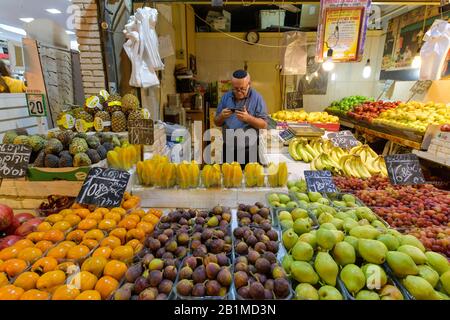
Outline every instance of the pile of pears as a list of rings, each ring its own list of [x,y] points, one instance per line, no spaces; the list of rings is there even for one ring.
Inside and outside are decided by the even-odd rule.
[[[303,223],[295,223],[299,219],[307,219],[304,213],[296,219],[292,218],[293,225],[283,231],[282,241],[287,253],[281,262],[285,270],[298,284],[295,289],[296,299],[307,300],[339,300],[346,299],[369,300],[401,300],[410,298],[419,299],[449,299],[450,289],[450,264],[444,256],[430,251],[426,252],[422,243],[412,235],[402,235],[397,231],[386,227],[368,207],[359,207],[348,209],[341,208],[337,209],[325,204],[318,204],[308,210],[314,214],[321,226],[316,230],[305,228]],[[278,218],[283,228],[282,220],[289,220],[283,216]]]

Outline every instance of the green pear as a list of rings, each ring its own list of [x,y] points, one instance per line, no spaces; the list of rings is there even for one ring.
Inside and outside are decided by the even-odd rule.
[[[354,247],[349,243],[344,241],[336,244],[333,250],[333,256],[335,260],[340,266],[344,266],[348,264],[354,264],[355,262],[356,256]]]
[[[381,298],[381,300],[404,300],[403,294],[401,292],[398,288],[393,285],[385,285],[381,290],[379,294]]]
[[[333,232],[336,238],[336,242],[340,242],[344,240],[345,236],[345,235],[342,231],[338,230],[329,230]]]
[[[415,299],[420,300],[436,300],[440,298],[435,291],[430,283],[426,280],[417,276],[409,275],[403,280],[403,284],[405,287],[411,294]]]
[[[356,210],[352,209],[353,210],[349,210],[345,211],[345,212],[349,218],[350,218],[356,221],[359,220],[357,215],[356,214]]]
[[[299,261],[309,261],[313,258],[314,251],[313,247],[308,243],[301,241],[297,241],[297,242],[294,246],[291,251],[291,254],[294,260]]]
[[[291,220],[282,220],[281,222],[280,220],[280,225],[282,229],[283,230],[287,230],[293,228],[293,221]]]
[[[299,235],[298,241],[302,241],[308,243],[315,249],[317,246],[316,236],[315,233],[314,233],[308,232],[310,233],[305,233],[300,236]]]
[[[293,228],[295,232],[299,235],[306,233],[310,231],[312,226],[311,223],[311,219],[307,218],[305,219],[297,219],[294,221]]]
[[[313,202],[318,202],[318,200],[322,198],[322,197],[321,193],[317,192],[308,192],[308,196],[310,201]]]
[[[283,244],[287,250],[291,249],[297,242],[298,238],[298,236],[294,231],[293,229],[289,229],[285,231],[282,236]]]
[[[439,280],[439,275],[434,269],[429,266],[425,265],[421,265],[419,266],[418,267],[419,271],[418,275],[428,281],[433,287],[434,288],[438,284]]]
[[[405,253],[409,255],[417,265],[419,265],[423,264],[427,261],[427,257],[426,256],[420,249],[414,246],[410,245],[402,245],[396,249],[398,250],[397,251]]]
[[[349,218],[351,219],[348,214],[344,211],[340,211],[335,215],[335,219],[336,218],[340,219],[344,221],[345,219]]]
[[[347,203],[354,204],[356,203],[356,199],[355,196],[354,196],[350,194],[345,194],[342,196],[342,200]]]
[[[323,281],[327,284],[332,286],[336,286],[336,281],[339,270],[338,266],[329,253],[325,252],[318,252],[314,262],[314,266],[315,270]]]
[[[307,210],[300,208],[295,208],[291,213],[292,218],[294,221],[301,218],[309,218],[309,216]]]
[[[347,207],[347,205],[344,201],[340,201],[336,200],[331,202],[333,203],[333,205],[337,207]]]
[[[332,230],[322,229],[324,228],[319,228],[316,233],[316,239],[318,246],[325,250],[331,250],[337,242],[336,237]]]
[[[306,210],[307,208],[308,210],[309,204],[309,199],[308,201],[308,202],[307,202],[303,200],[299,200],[298,203],[298,207]]]
[[[427,264],[430,266],[441,275],[449,270],[450,270],[450,266],[448,260],[442,255],[438,253],[430,251],[426,251],[425,254],[427,258]]]
[[[366,280],[364,274],[360,268],[354,264],[349,264],[345,266],[344,266],[340,273],[340,277],[341,279],[344,283],[348,291],[354,295],[355,294],[361,290],[365,286]]]
[[[343,228],[346,233],[349,233],[351,229],[352,229],[359,226],[358,222],[348,217],[343,220]]]
[[[290,187],[289,186],[288,184],[288,188],[290,192],[295,192],[293,193],[298,192],[300,192],[300,189],[296,186],[295,185]]]
[[[386,259],[386,255],[388,250],[384,243],[377,240],[365,239],[359,239],[358,246],[358,251],[361,257],[366,261],[370,263],[378,264],[382,264]]]
[[[362,219],[358,221],[358,223],[360,226],[369,225],[370,227],[370,222],[366,219]]]
[[[425,252],[425,248],[423,244],[421,243],[419,239],[418,239],[412,235],[402,235],[400,239],[400,245],[410,245],[415,246],[421,250],[423,252]]]
[[[375,292],[367,290],[362,290],[358,292],[355,298],[357,300],[380,300],[380,296]]]
[[[273,193],[268,196],[268,201],[271,202],[280,202],[280,200],[277,194]]]
[[[376,216],[370,208],[366,207],[359,207],[355,209],[356,215],[357,215],[359,219],[365,219],[371,223],[372,222],[378,218]]]
[[[314,285],[319,281],[319,277],[312,267],[308,262],[302,261],[295,261],[291,263],[291,274],[293,278],[297,281],[301,283],[308,283]]]
[[[336,229],[339,230],[343,230],[343,220],[337,218],[333,218],[331,221],[332,224],[335,225]]]
[[[392,235],[398,238],[399,240],[403,235],[401,233],[394,229],[389,229],[388,228],[387,233]]]
[[[322,197],[323,198],[318,199],[317,202],[318,203],[325,205],[329,205],[330,203],[331,202],[327,199]]]
[[[379,265],[368,263],[370,264],[365,264],[361,269],[365,275],[367,288],[372,290],[375,289],[379,290],[381,288],[386,285],[387,281],[387,277],[385,272]]]
[[[289,180],[287,183],[287,186],[289,189],[295,186],[296,185],[296,181]]]
[[[322,213],[319,217],[318,220],[318,221],[320,224],[324,224],[325,223],[330,222],[334,219],[333,215],[327,212]]]
[[[380,231],[369,225],[365,225],[363,226],[359,226],[355,227],[350,230],[349,234],[358,238],[371,239],[375,239],[380,235]]]
[[[417,275],[419,271],[418,267],[417,267],[412,258],[408,255],[402,252],[393,251],[389,251],[386,255],[386,260],[389,266],[393,270],[394,274],[402,278],[408,275]]]
[[[293,221],[292,214],[287,211],[281,211],[278,213],[278,217],[280,221],[288,220]]]
[[[306,181],[303,179],[299,179],[301,180],[298,180],[295,184],[296,187],[300,189],[300,192],[305,192],[306,190]]]
[[[358,251],[357,253],[358,247],[359,239],[355,237],[351,236],[345,236],[344,241],[352,245],[355,250],[355,251],[358,256]]]
[[[377,240],[382,242],[385,244],[389,251],[396,251],[400,244],[399,240],[394,235],[390,234],[382,234],[377,237]]]
[[[448,271],[447,271],[441,275],[440,280],[443,288],[447,294],[450,294],[450,270]]]
[[[335,287],[327,285],[325,285],[318,289],[319,299],[322,300],[343,300],[343,296],[342,295]]]
[[[292,208],[290,209],[294,208],[297,208],[298,206],[298,204],[294,201],[289,201],[286,205],[287,208]]]
[[[285,204],[286,204],[291,201],[290,197],[288,195],[284,194],[278,194],[278,195],[280,202],[280,203]]]
[[[444,293],[442,292],[436,291],[439,300],[450,300],[450,297]]]
[[[300,283],[295,289],[295,300],[319,300],[318,290],[314,288],[311,284],[307,283]]]
[[[386,232],[387,228],[381,221],[377,220],[376,220],[372,222],[371,225],[379,230],[383,232]]]
[[[299,192],[298,192],[295,194],[297,198],[299,201],[303,201],[309,203],[310,201],[310,200],[307,194]]]
[[[330,230],[337,230],[335,225],[330,222],[325,223],[321,224],[320,228],[322,228]]]
[[[286,272],[287,273],[289,274],[290,273],[290,269],[291,265],[294,260],[291,255],[287,254],[283,257],[282,264],[282,266]]]

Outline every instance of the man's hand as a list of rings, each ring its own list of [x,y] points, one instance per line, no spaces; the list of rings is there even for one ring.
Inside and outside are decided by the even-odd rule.
[[[224,108],[226,109],[223,109],[220,115],[222,119],[226,119],[229,118],[232,114],[233,112],[228,108]]]
[[[244,109],[241,111],[236,111],[236,115],[239,120],[243,122],[248,123],[252,117],[247,111],[247,109],[245,106]]]

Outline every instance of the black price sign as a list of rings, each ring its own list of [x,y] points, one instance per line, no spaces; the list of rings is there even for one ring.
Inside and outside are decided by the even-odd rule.
[[[315,192],[323,192],[327,193],[338,192],[333,180],[331,172],[326,170],[320,170],[316,171],[306,170],[304,173],[308,191]]]
[[[349,149],[359,145],[360,144],[359,142],[349,130],[345,130],[335,133],[330,133],[329,132],[328,137],[332,142],[335,146],[340,147],[344,149]]]
[[[413,154],[398,154],[392,155],[385,156],[385,160],[389,177],[392,184],[404,185],[407,184],[424,184],[425,182],[417,155]]]
[[[4,144],[0,144],[0,178],[17,178],[22,177],[26,175],[27,169],[30,159],[32,149],[29,147],[24,145]]]
[[[129,173],[125,171],[107,168],[93,167],[89,172],[83,184],[80,192],[77,198],[77,203],[97,205],[103,207],[116,207],[120,205],[130,177]]]
[[[154,143],[154,125],[153,120],[149,119],[141,119],[139,120],[129,120],[128,123],[129,138],[130,144],[134,144],[151,145]]]

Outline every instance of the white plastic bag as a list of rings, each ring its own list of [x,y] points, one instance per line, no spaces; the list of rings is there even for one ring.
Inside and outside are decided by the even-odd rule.
[[[419,80],[439,80],[442,72],[448,51],[450,48],[450,24],[444,20],[435,20],[432,26],[424,36],[424,43],[420,51],[421,63]]]
[[[284,32],[284,39],[283,43],[286,47],[283,53],[282,60],[283,67],[282,72],[283,75],[301,75],[306,74],[307,68],[307,47],[306,34],[302,32],[293,31],[295,32]]]

